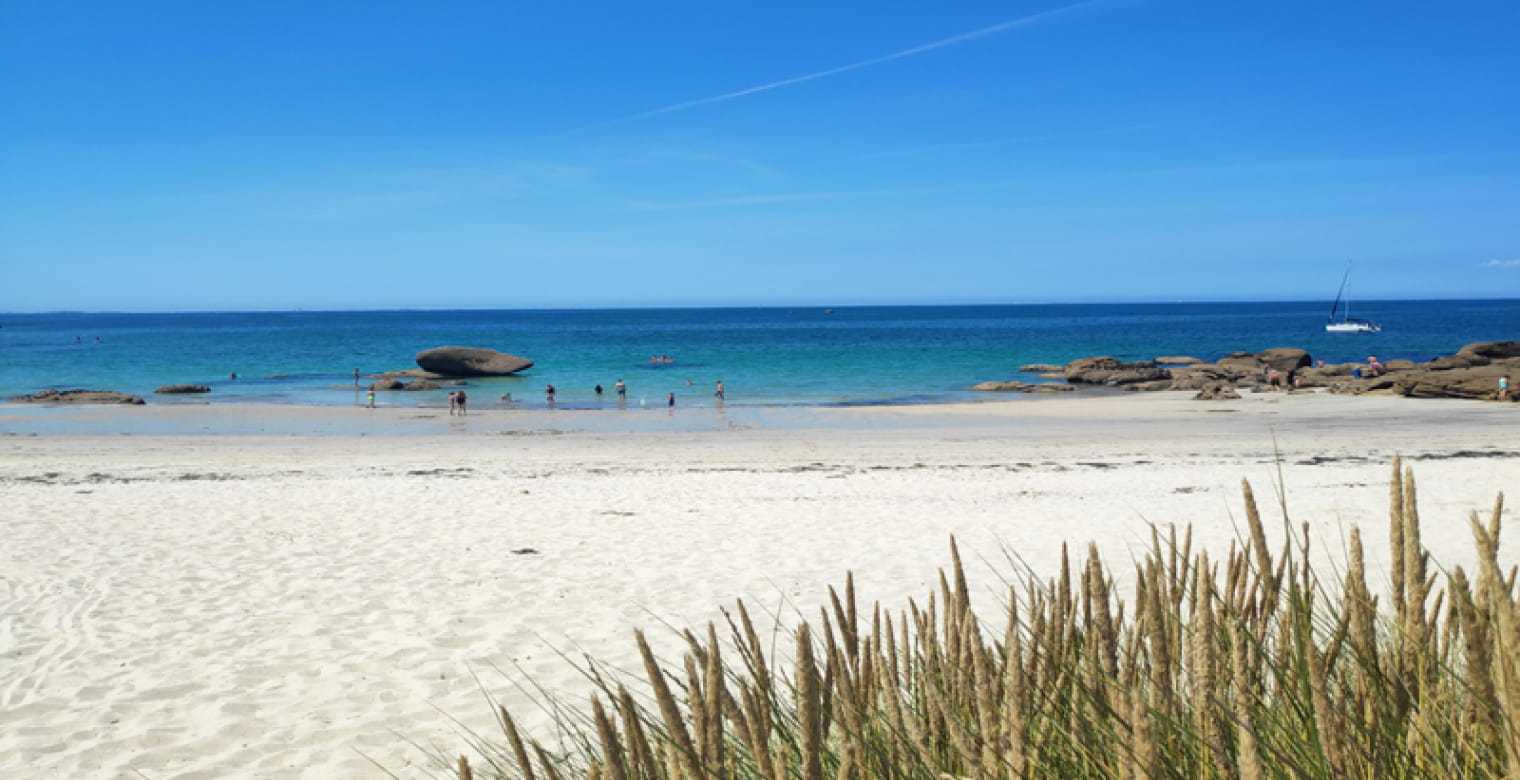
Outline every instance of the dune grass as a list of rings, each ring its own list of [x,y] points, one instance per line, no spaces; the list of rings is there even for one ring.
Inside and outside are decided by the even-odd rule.
[[[586,671],[598,689],[587,711],[554,702],[563,734],[554,750],[524,737],[505,707],[498,713],[503,737],[477,741],[478,758],[448,765],[459,777],[600,780],[700,778],[902,778],[1520,778],[1520,619],[1515,570],[1501,571],[1497,556],[1502,494],[1486,522],[1472,514],[1477,570],[1434,573],[1420,540],[1415,481],[1395,460],[1390,487],[1391,582],[1380,597],[1368,587],[1360,534],[1352,529],[1344,574],[1324,583],[1308,564],[1307,528],[1280,549],[1270,547],[1250,484],[1243,484],[1248,537],[1218,560],[1191,550],[1190,534],[1153,532],[1151,549],[1137,564],[1133,599],[1120,600],[1111,574],[1090,545],[1085,561],[1073,566],[1065,555],[1059,575],[1045,581],[1029,574],[1009,588],[995,636],[973,610],[961,562],[952,542],[952,567],[922,604],[911,602],[902,611],[859,610],[852,577],[815,619],[798,624],[791,653],[769,652],[742,601],[721,630],[709,623],[703,635],[685,631],[687,651],[677,666],[654,656],[642,633],[636,635],[647,678],[639,685],[591,665]]]

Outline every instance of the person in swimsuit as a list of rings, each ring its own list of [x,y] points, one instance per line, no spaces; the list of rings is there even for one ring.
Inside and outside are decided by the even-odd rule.
[[[457,405],[459,414],[463,416],[466,412],[466,407],[467,397],[465,391],[462,390],[455,393],[455,402]]]
[[[614,385],[616,393],[619,398],[625,398],[627,389],[624,381],[620,378]]]
[[[714,394],[718,401],[722,401],[725,400],[725,389],[724,384],[720,379],[716,383],[716,389]]]

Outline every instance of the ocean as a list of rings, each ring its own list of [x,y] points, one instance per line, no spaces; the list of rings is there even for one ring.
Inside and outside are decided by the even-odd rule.
[[[354,368],[365,374],[416,367],[412,357],[424,349],[445,345],[482,346],[532,359],[535,366],[517,376],[469,380],[473,405],[493,404],[506,392],[521,404],[542,406],[544,385],[555,384],[559,408],[613,407],[612,385],[621,378],[629,385],[628,404],[663,407],[669,392],[684,406],[713,406],[714,382],[725,382],[728,406],[827,406],[937,403],[987,398],[965,389],[982,380],[1035,379],[1017,371],[1025,363],[1063,363],[1082,357],[1107,354],[1127,361],[1182,354],[1211,361],[1233,351],[1297,346],[1330,363],[1365,360],[1368,355],[1421,361],[1453,352],[1469,342],[1520,339],[1520,300],[1460,300],[1452,301],[1358,301],[1356,314],[1384,324],[1378,334],[1328,334],[1323,328],[1329,304],[1302,302],[926,306],[402,311],[0,314],[0,399],[47,389],[110,389],[141,395],[151,403],[350,405],[363,401],[351,385]],[[448,390],[383,393],[387,406],[444,406]],[[178,382],[209,385],[208,396],[157,396],[153,389]],[[592,389],[599,383],[607,392],[600,402]],[[649,359],[668,354],[669,364]]]

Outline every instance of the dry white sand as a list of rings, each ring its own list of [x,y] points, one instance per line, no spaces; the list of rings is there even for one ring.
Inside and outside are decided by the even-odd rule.
[[[1390,458],[1401,452],[1417,474],[1426,541],[1442,565],[1470,561],[1469,511],[1489,512],[1497,492],[1520,493],[1520,406],[1475,402],[1267,394],[1214,405],[1158,394],[941,407],[841,411],[742,424],[718,419],[698,430],[623,431],[609,414],[476,413],[466,420],[412,410],[193,407],[77,411],[85,431],[147,419],[213,433],[198,435],[26,435],[29,417],[0,413],[0,706],[0,777],[438,777],[424,749],[462,753],[464,728],[492,731],[490,692],[542,731],[548,725],[513,684],[531,680],[583,703],[589,688],[556,651],[581,652],[629,666],[633,627],[652,627],[661,647],[675,647],[658,623],[698,627],[739,596],[763,610],[814,610],[851,569],[861,596],[895,609],[929,591],[956,535],[988,612],[1011,552],[1045,575],[1056,573],[1062,543],[1095,540],[1121,578],[1154,523],[1193,523],[1198,543],[1223,550],[1236,535],[1242,478],[1251,480],[1271,519],[1280,472],[1294,524],[1307,520],[1317,549],[1340,550],[1349,524],[1361,524],[1370,550],[1385,559]],[[288,432],[321,421],[373,435],[241,435],[214,430]],[[1506,562],[1520,560],[1511,529]]]

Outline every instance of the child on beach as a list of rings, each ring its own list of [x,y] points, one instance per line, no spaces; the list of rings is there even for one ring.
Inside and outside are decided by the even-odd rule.
[[[1499,390],[1497,399],[1501,401],[1507,400],[1509,389],[1509,382],[1510,378],[1508,374],[1499,377]]]
[[[366,404],[368,408],[375,408],[375,393],[373,389],[370,389],[367,394],[367,404]]]

